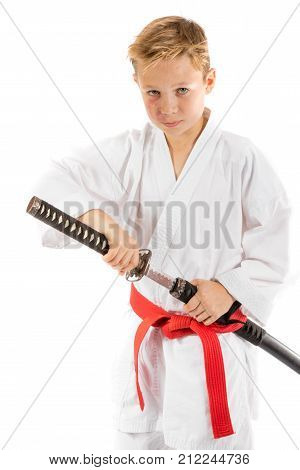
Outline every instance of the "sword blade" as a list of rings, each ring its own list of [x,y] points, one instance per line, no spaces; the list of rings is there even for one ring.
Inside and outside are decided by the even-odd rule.
[[[144,275],[148,277],[157,283],[165,287],[170,291],[174,285],[176,281],[176,279],[164,273],[156,271],[149,266],[147,270]]]

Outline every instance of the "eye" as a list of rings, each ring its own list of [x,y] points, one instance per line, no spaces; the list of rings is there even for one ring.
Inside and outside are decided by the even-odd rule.
[[[156,96],[158,95],[153,95],[149,93],[160,93],[156,90],[151,90],[146,93],[150,96]],[[184,87],[182,88],[178,88],[177,91],[180,90],[186,90],[186,93],[180,93],[181,94],[185,94],[183,95],[187,94],[187,92],[190,90]]]
[[[149,94],[153,92],[158,92],[155,90],[151,90],[146,93],[150,95],[148,96],[154,96]]]
[[[180,88],[177,90],[187,90],[187,92],[190,90],[186,88]],[[187,93],[183,93],[186,94],[187,94]]]

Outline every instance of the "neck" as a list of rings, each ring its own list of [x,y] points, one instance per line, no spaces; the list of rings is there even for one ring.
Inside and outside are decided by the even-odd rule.
[[[172,150],[180,151],[189,148],[193,146],[203,130],[207,122],[209,115],[205,111],[206,107],[200,119],[196,124],[196,125],[191,128],[183,134],[178,136],[170,136],[165,134],[166,139],[169,147]]]

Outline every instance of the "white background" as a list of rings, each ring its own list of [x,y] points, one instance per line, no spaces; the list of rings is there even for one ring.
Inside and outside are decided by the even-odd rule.
[[[32,186],[47,167],[49,160],[71,154],[74,148],[91,144],[88,133],[93,139],[115,134],[132,127],[142,128],[148,119],[137,85],[133,81],[127,49],[141,29],[154,18],[175,14],[193,19],[203,26],[208,37],[212,66],[217,70],[217,83],[206,104],[221,117],[228,111],[222,125],[224,129],[250,137],[266,154],[286,188],[292,205],[290,248],[291,264],[285,287],[279,294],[267,327],[272,335],[299,352],[300,306],[300,259],[299,164],[300,88],[299,46],[300,7],[296,12],[267,54],[263,57],[297,4],[293,1],[193,1],[111,2],[62,0],[24,2],[9,0],[0,3],[0,69],[1,241],[1,308],[0,351],[1,369],[0,434],[2,451],[12,462],[26,450],[32,456],[42,450],[45,456],[56,450],[62,455],[96,452],[112,448],[110,371],[120,330],[113,331],[128,299],[129,283],[119,277],[80,335],[74,340],[118,274],[85,247],[75,250],[42,248],[33,219],[26,212]],[[299,375],[260,350],[260,378],[257,386],[261,394],[260,417],[255,423],[256,449],[292,452],[300,446],[299,411]],[[262,58],[262,62],[248,82],[249,78]]]

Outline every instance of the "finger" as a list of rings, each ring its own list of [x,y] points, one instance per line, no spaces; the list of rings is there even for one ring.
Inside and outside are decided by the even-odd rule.
[[[195,309],[189,312],[189,316],[190,315],[194,317],[196,317],[201,314],[205,312],[205,309],[204,309],[202,304],[200,303]]]
[[[207,311],[205,311],[196,316],[196,320],[199,322],[203,322],[208,319],[210,318],[210,316]]]
[[[201,301],[199,294],[196,292],[195,294],[184,307],[184,310],[189,313],[194,310],[200,305]]]
[[[119,263],[119,266],[120,270],[128,270],[128,266],[130,262],[132,257],[132,253],[131,252],[127,252],[121,259]]]
[[[139,264],[139,260],[140,262],[139,255],[138,257],[134,256],[133,256],[128,267],[128,271],[129,270],[135,269]]]
[[[115,257],[119,250],[118,246],[117,248],[110,248],[108,252],[104,255],[103,255],[102,259],[106,262],[110,262]]]
[[[202,323],[207,326],[208,326],[212,324],[216,321],[215,317],[211,316]]]
[[[124,256],[125,252],[125,250],[124,248],[120,248],[118,252],[114,258],[109,262],[110,266],[114,268],[114,269],[118,269],[120,261],[121,261]]]
[[[130,250],[121,260],[119,264],[120,271],[125,272],[131,271],[138,263],[134,263],[134,253]]]
[[[122,276],[125,272],[129,272],[139,264],[139,253],[134,252],[130,251],[131,252],[127,253],[125,257],[123,257],[119,264],[120,268],[120,273]]]

